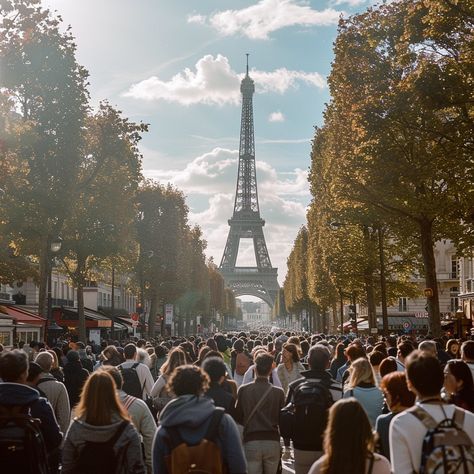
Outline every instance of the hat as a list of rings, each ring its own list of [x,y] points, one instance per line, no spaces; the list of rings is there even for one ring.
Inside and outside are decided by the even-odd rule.
[[[79,354],[77,351],[71,350],[67,353],[66,357],[68,362],[76,362],[80,360]]]
[[[276,342],[283,343],[287,342],[289,338],[287,337],[289,336],[284,335],[280,335],[276,340]]]

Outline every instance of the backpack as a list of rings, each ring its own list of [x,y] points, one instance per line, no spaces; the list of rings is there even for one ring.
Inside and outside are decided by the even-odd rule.
[[[246,354],[242,352],[237,354],[235,364],[235,371],[238,375],[243,376],[251,365],[250,360]]]
[[[0,406],[0,461],[2,472],[8,473],[13,472],[25,474],[48,474],[50,471],[48,463],[48,455],[42,434],[40,428],[41,421],[24,412],[24,407],[20,406],[9,407],[5,406]]]
[[[123,378],[123,385],[122,390],[129,395],[133,396],[137,398],[143,399],[143,388],[141,385],[137,370],[136,369],[139,365],[139,363],[135,363],[129,368],[125,368],[121,365],[118,366]]]
[[[418,406],[415,406],[407,410],[413,415],[428,429],[423,441],[421,464],[419,474],[465,474],[474,472],[474,444],[463,429],[465,413],[462,409],[456,408],[452,419],[446,417],[439,423],[425,410]]]
[[[317,381],[313,379],[306,379],[305,381],[298,384],[294,389],[291,402],[281,410],[279,419],[280,433],[283,438],[290,438],[298,444],[307,446],[313,450],[322,450],[322,436],[327,425],[328,413],[329,409],[333,403],[333,398],[329,389],[328,381]]]
[[[115,474],[119,461],[119,456],[114,451],[113,447],[129,423],[128,421],[124,420],[119,426],[116,432],[108,441],[102,442],[96,442],[86,441],[86,442],[80,452],[79,457],[76,463],[76,472],[83,474],[94,474],[98,473],[103,474]]]
[[[168,436],[168,443],[170,450],[170,454],[165,457],[168,472],[175,474],[185,474],[189,473],[200,474],[224,474],[226,471],[224,467],[221,451],[215,442],[218,435],[219,426],[225,411],[221,408],[216,408],[212,416],[208,429],[202,440],[196,445],[190,446],[185,443],[180,436],[178,427],[166,427],[166,431]]]

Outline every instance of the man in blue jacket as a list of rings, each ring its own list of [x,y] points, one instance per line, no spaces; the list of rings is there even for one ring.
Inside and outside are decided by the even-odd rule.
[[[7,352],[3,352],[0,356],[0,376],[3,381],[0,385],[0,406],[9,407],[24,407],[24,411],[28,411],[33,418],[37,418],[41,421],[40,428],[42,433],[52,472],[57,472],[60,455],[59,451],[62,440],[62,434],[57,422],[51,405],[45,398],[41,397],[38,391],[26,385],[28,373],[28,356],[24,351],[17,350]]]
[[[173,437],[175,433],[188,446],[196,446],[204,439],[216,414],[216,407],[212,399],[203,396],[209,382],[208,376],[199,367],[186,365],[177,368],[169,380],[169,385],[176,398],[169,402],[160,414],[159,427],[154,440],[153,449],[153,473],[158,474],[171,474],[167,466],[166,458],[170,456],[173,446]],[[215,442],[220,451],[221,457],[230,474],[244,474],[248,471],[237,426],[230,415],[222,414],[216,430]]]

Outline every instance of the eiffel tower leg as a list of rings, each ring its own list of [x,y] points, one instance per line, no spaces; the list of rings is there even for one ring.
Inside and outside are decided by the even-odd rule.
[[[239,248],[240,240],[240,236],[234,231],[231,226],[228,236],[223,256],[221,261],[220,268],[234,268],[236,263]]]

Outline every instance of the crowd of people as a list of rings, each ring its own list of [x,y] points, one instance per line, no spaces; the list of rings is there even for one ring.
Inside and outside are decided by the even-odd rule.
[[[274,333],[237,333],[144,340],[104,341],[100,344],[66,341],[53,347],[31,341],[11,350],[0,350],[0,471],[47,474],[183,473],[188,472],[274,474],[282,472],[282,462],[292,462],[295,474],[352,474],[474,473],[474,340],[438,339],[411,336],[363,337],[316,335],[281,331]]]

